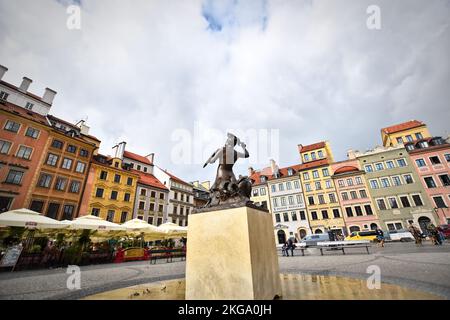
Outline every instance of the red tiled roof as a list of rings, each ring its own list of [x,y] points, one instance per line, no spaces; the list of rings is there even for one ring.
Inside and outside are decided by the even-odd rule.
[[[167,190],[169,189],[154,176],[152,174],[141,172],[136,170],[132,170],[132,172],[138,174],[139,176],[139,183],[147,185],[153,187],[165,190]]]
[[[416,120],[412,120],[399,124],[391,126],[381,129],[381,131],[387,134],[390,134],[406,130],[418,127],[425,125],[423,122]]]
[[[124,151],[124,155],[123,156],[130,159],[143,163],[150,165],[152,165],[152,164],[148,158],[139,155],[128,151]]]
[[[330,164],[329,163],[328,159],[321,159],[317,160],[305,163],[302,164],[300,170],[307,170],[313,168],[322,166],[326,165]]]
[[[50,127],[50,125],[46,117],[34,112],[8,102],[1,102],[0,105],[0,109],[4,110],[13,114],[20,116],[29,120],[35,121]]]
[[[318,149],[325,148],[326,145],[324,141],[320,142],[304,146],[300,145],[299,146],[299,150],[301,153],[310,151]]]
[[[335,170],[334,174],[340,174],[350,172],[354,172],[359,171],[359,169],[353,166],[345,166],[341,167]]]
[[[253,185],[257,185],[262,184],[261,180],[261,176],[266,176],[268,181],[276,179],[283,178],[288,176],[288,169],[290,168],[294,170],[294,174],[299,171],[302,167],[304,165],[300,164],[295,165],[282,168],[279,169],[280,175],[278,178],[275,178],[272,173],[272,171],[270,167],[262,169],[261,171],[255,171],[249,178],[253,181]],[[267,170],[270,169],[270,172]]]

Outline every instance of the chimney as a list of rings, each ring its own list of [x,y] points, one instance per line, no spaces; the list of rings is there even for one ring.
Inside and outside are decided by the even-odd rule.
[[[114,157],[123,160],[123,155],[125,150],[126,142],[123,141],[123,142],[118,143],[117,145],[113,147],[113,151],[115,148],[115,153]]]
[[[23,92],[24,93],[26,93],[27,92],[29,87],[32,82],[32,80],[26,77],[25,78],[24,76],[21,84],[19,88],[19,90]]]
[[[84,120],[80,120],[76,125],[77,126],[80,128],[80,133],[84,135],[88,135],[89,133],[90,127],[86,125]]]
[[[278,173],[278,167],[275,161],[276,160],[270,159],[270,164],[272,172],[272,175],[276,175],[274,174]]]
[[[41,100],[50,105],[52,105],[54,98],[57,93],[57,92],[49,88],[46,88],[44,94]]]
[[[349,149],[347,152],[347,156],[349,160],[357,159],[356,158],[356,154],[354,150],[353,149]]]
[[[152,165],[154,162],[154,155],[156,154],[152,153],[146,156],[146,157],[150,162]]]
[[[8,68],[2,65],[0,65],[0,80],[2,79],[4,75],[8,70]]]
[[[255,171],[253,167],[249,167],[248,170],[248,174],[249,178],[253,173],[254,175]]]

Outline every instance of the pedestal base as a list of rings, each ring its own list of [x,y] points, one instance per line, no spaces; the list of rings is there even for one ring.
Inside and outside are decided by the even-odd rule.
[[[187,246],[186,271],[186,300],[208,300],[219,299],[228,300],[273,299],[277,296],[281,296],[281,290],[278,261],[275,245],[272,218],[270,213],[250,207],[244,207],[199,213],[190,216]]]

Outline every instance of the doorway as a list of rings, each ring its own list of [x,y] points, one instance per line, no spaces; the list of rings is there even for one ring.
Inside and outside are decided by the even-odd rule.
[[[278,242],[279,244],[283,244],[286,243],[286,235],[284,231],[283,230],[279,230],[277,233],[278,238]]]
[[[421,233],[428,234],[427,227],[431,222],[431,221],[428,217],[424,216],[423,216],[418,219],[418,221],[419,225],[422,231],[423,232]]]

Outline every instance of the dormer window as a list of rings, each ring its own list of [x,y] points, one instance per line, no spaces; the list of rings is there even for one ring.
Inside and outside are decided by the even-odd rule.
[[[410,144],[408,144],[407,146],[406,144],[406,149],[409,151],[414,150],[414,145]]]
[[[421,141],[423,142],[419,142],[420,149],[421,148],[425,148],[429,147],[429,145],[427,141]]]
[[[267,180],[268,179],[264,176],[261,176],[261,182],[266,182]]]
[[[288,176],[292,176],[293,174],[293,169],[292,168],[288,168]]]

